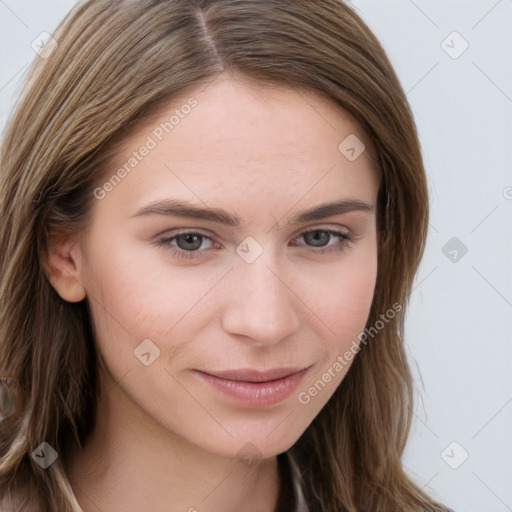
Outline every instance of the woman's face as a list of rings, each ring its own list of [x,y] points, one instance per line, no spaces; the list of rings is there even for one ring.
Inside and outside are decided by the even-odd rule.
[[[376,203],[379,180],[359,142],[365,138],[351,119],[335,105],[309,93],[262,87],[225,77],[176,101],[153,123],[143,127],[125,143],[109,173],[97,186],[92,212],[92,224],[85,238],[73,247],[77,278],[86,290],[95,329],[97,345],[126,407],[137,419],[206,450],[228,457],[269,457],[285,451],[295,443],[329,399],[349,368],[351,359],[344,356],[348,350],[355,354],[359,333],[364,329],[374,292],[377,269]]]

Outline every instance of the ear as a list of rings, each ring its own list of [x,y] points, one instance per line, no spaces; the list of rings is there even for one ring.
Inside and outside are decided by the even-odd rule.
[[[47,262],[44,266],[47,277],[53,287],[61,297],[63,299],[69,302],[79,302],[86,297],[86,291],[81,281],[80,274],[80,248],[78,243],[65,237],[62,237],[50,243]]]

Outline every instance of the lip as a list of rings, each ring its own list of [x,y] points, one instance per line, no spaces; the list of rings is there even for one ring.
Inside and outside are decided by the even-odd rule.
[[[259,382],[266,382],[281,379],[297,373],[305,369],[304,367],[280,367],[264,371],[260,371],[252,368],[221,371],[213,371],[203,372],[221,379],[234,381],[258,383]]]
[[[262,407],[278,403],[286,399],[297,388],[307,371],[311,367],[301,368],[276,368],[264,371],[260,371],[253,369],[243,369],[220,371],[207,371],[195,370],[199,377],[224,396],[244,405],[254,407]]]

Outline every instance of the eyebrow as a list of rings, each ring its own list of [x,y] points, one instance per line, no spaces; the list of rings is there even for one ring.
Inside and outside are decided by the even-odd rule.
[[[133,218],[154,215],[175,216],[192,218],[205,220],[218,223],[232,227],[236,227],[240,226],[241,222],[239,217],[219,208],[205,207],[196,206],[186,202],[175,199],[158,200],[143,207],[134,215],[129,218]],[[354,211],[359,211],[372,212],[375,208],[375,204],[366,202],[358,199],[346,199],[342,200],[321,204],[311,209],[300,212],[288,221],[288,225],[294,225],[317,220]]]

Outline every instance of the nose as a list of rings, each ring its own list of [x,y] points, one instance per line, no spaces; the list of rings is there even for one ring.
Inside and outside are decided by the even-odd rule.
[[[275,261],[266,249],[255,262],[247,263],[241,259],[236,262],[235,267],[230,274],[230,283],[227,289],[228,296],[222,315],[222,326],[226,332],[250,338],[254,343],[264,346],[275,345],[298,330],[301,324],[297,309],[300,302],[294,292],[287,284],[286,280],[277,269]]]

